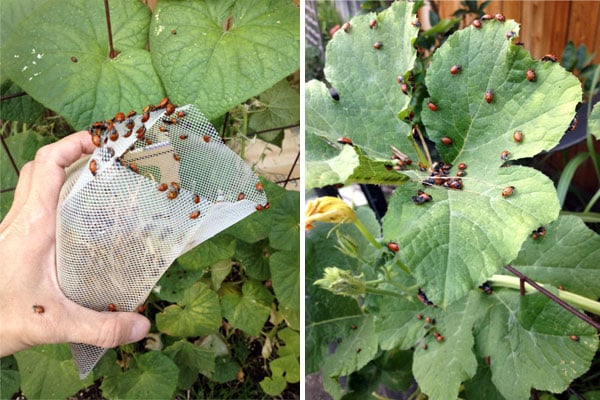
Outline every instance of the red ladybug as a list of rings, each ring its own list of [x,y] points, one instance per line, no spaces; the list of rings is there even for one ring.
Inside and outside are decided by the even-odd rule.
[[[531,69],[528,69],[526,72],[526,79],[531,82],[535,82],[536,78],[535,72]]]
[[[514,141],[518,143],[521,143],[523,139],[523,136],[522,131],[521,131],[518,130],[514,132],[513,137]]]
[[[158,191],[164,192],[165,191],[168,189],[168,185],[165,183],[160,183],[158,187]]]
[[[502,196],[505,198],[512,196],[513,192],[514,192],[515,188],[514,186],[507,186],[509,187],[505,187],[502,191]]]
[[[493,16],[489,14],[485,14],[480,18],[482,22],[483,21],[487,21],[495,18],[493,17],[495,16]]]
[[[150,113],[147,111],[143,113],[141,118],[141,122],[144,123],[148,121],[150,116]]]
[[[125,114],[122,112],[117,112],[114,118],[115,122],[120,123],[124,121],[125,119]]]
[[[255,186],[255,187],[258,192],[262,192],[264,191],[264,187],[262,183],[261,182],[257,182]]]
[[[195,195],[193,199],[193,201],[196,205],[197,204],[200,202],[200,198],[199,195]]]
[[[200,213],[198,210],[193,211],[190,215],[190,218],[193,219],[197,219],[199,217]]]
[[[478,19],[474,19],[476,20],[473,20],[472,24],[475,28],[480,29],[482,25],[481,26],[481,21]]]
[[[505,16],[502,14],[498,13],[494,15],[495,19],[500,22],[505,22]]]
[[[507,150],[505,150],[501,153],[500,158],[504,161],[506,161],[510,156],[510,152]]]
[[[429,101],[428,103],[428,107],[431,111],[435,112],[439,109],[438,108],[433,102]]]
[[[450,69],[450,73],[453,75],[459,74],[461,72],[462,68],[461,66],[457,65],[453,65]]]
[[[465,163],[461,163],[458,165],[458,169],[463,170],[467,168],[467,165]]]
[[[349,32],[351,28],[351,24],[349,22],[345,22],[342,26],[342,29],[347,33]]]
[[[353,144],[352,140],[346,137],[342,137],[337,139],[337,142],[341,144],[345,144],[348,145],[353,146]]]
[[[41,305],[36,304],[32,306],[33,312],[34,312],[38,314],[43,314],[45,312],[45,308]]]
[[[547,54],[543,57],[542,57],[541,61],[548,62],[557,62],[558,60],[557,56],[556,56],[552,54]]]
[[[237,197],[237,200],[240,201],[245,199],[245,194],[242,192],[240,192]]]
[[[175,111],[175,106],[173,104],[169,103],[168,103],[165,108],[165,115],[170,116],[168,115],[172,115]]]
[[[166,97],[161,100],[161,102],[155,107],[158,108],[165,108],[169,102],[169,101],[168,97]]]
[[[377,25],[377,21],[376,19],[372,19],[369,24],[370,29],[372,29],[376,27]]]
[[[571,335],[570,338],[571,340],[576,342],[579,341],[579,337],[575,335]]]
[[[492,89],[487,89],[485,95],[485,99],[488,104],[492,102],[493,100],[493,93]]]
[[[383,44],[380,42],[378,41],[374,43],[373,47],[378,50],[382,48]]]
[[[399,250],[400,249],[398,244],[394,242],[389,242],[388,245],[388,249],[393,252],[398,252]]]
[[[89,169],[92,174],[93,175],[95,176],[97,172],[97,163],[95,159],[92,159],[89,164]]]
[[[116,312],[117,310],[117,308],[115,304],[111,303],[110,303],[107,308],[108,308],[108,311],[112,312]]]
[[[452,139],[446,136],[442,137],[441,140],[442,144],[447,145],[451,145],[453,143]]]

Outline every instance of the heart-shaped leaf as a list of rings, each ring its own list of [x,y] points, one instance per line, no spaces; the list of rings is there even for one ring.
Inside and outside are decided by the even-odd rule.
[[[211,372],[215,371],[215,354],[212,350],[197,346],[185,340],[180,340],[164,349],[164,354],[170,357],[179,367],[179,372],[178,387],[182,389],[188,389],[197,379],[200,371]]]
[[[150,46],[152,50],[152,60],[170,96],[179,104],[194,103],[210,119],[220,116],[232,107],[264,91],[297,69],[299,65],[299,11],[290,1],[256,0],[248,1],[228,0],[218,2],[172,1],[160,2],[154,12],[150,33]]]
[[[259,282],[252,280],[247,280],[242,287],[242,295],[232,294],[225,295],[221,300],[221,305],[224,317],[234,326],[252,335],[259,335],[270,313],[273,297],[269,291]]]
[[[389,157],[391,145],[395,145],[415,160],[416,156],[410,136],[410,127],[397,118],[398,113],[408,105],[409,97],[403,94],[397,79],[413,67],[416,51],[412,44],[419,30],[411,24],[415,17],[412,13],[412,4],[405,2],[396,2],[388,9],[378,14],[371,13],[354,17],[347,31],[340,29],[327,46],[325,74],[327,79],[338,94],[339,101],[334,100],[325,84],[314,80],[307,83],[305,89],[307,148],[311,160],[323,161],[331,158],[331,153],[316,143],[316,139],[309,137],[314,135],[333,143],[340,137],[347,137],[362,148],[369,157]],[[372,29],[370,24],[374,20],[378,22]],[[378,50],[373,46],[377,43],[382,44]],[[310,162],[306,169],[312,168]]]
[[[121,53],[114,59],[110,59],[104,6],[101,2],[52,0],[38,7],[20,23],[17,29],[28,34],[11,36],[3,51],[4,55],[3,62],[7,75],[37,101],[61,114],[77,129],[85,128],[90,122],[114,116],[117,111],[140,109],[142,105],[155,102],[164,95],[161,83],[151,64],[150,53],[144,49],[146,45],[150,11],[144,4],[137,2],[110,2],[111,24],[115,49]],[[56,23],[56,21],[69,21],[69,23]]]
[[[462,190],[448,190],[439,185],[425,189],[434,201],[416,206],[411,200],[423,186],[419,182],[428,176],[410,172],[415,182],[397,189],[384,221],[384,236],[399,243],[403,249],[401,258],[413,271],[419,284],[433,301],[445,307],[482,283],[503,265],[515,258],[523,242],[533,229],[551,222],[558,216],[559,207],[553,183],[542,174],[530,168],[515,166],[499,168],[504,162],[500,156],[505,149],[515,158],[530,156],[556,145],[573,116],[576,103],[582,98],[579,80],[556,64],[533,61],[526,51],[505,38],[508,31],[518,32],[518,25],[513,21],[487,21],[481,29],[470,27],[452,35],[433,57],[426,79],[428,89],[437,111],[424,107],[422,115],[429,137],[437,141],[442,159],[447,163],[465,163],[467,167],[462,182]],[[529,80],[527,76],[527,69],[534,71],[535,79]],[[514,139],[515,130],[522,132],[520,142]],[[461,66],[457,74],[450,73],[453,66]],[[449,176],[454,175],[459,169],[452,169]]]
[[[221,321],[221,316],[217,294],[211,290],[207,285],[201,282],[197,282],[184,291],[183,300],[177,304],[171,305],[165,308],[164,311],[156,315],[156,324],[159,331],[166,333],[172,336],[182,337],[206,335],[217,330]]]
[[[261,94],[258,99],[264,109],[260,111],[250,114],[248,124],[249,132],[276,128],[299,123],[300,119],[300,96],[297,88],[292,87],[288,81],[285,79],[276,84],[272,87]],[[276,136],[277,133],[281,133],[282,131],[269,133],[270,137]],[[260,135],[261,139],[265,140],[265,135]]]

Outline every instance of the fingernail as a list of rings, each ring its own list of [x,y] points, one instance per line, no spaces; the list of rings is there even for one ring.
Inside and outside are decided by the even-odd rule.
[[[145,337],[148,332],[150,328],[150,322],[146,319],[134,322],[131,328],[128,339],[130,343],[139,341]]]

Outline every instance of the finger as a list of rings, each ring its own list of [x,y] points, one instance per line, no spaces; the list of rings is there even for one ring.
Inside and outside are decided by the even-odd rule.
[[[55,341],[62,342],[83,343],[101,347],[108,348],[141,340],[146,336],[150,328],[150,321],[145,317],[137,313],[129,312],[98,312],[78,305],[69,301],[69,305],[63,310],[61,318],[56,326]]]
[[[89,138],[89,134],[85,131],[81,131],[70,135],[52,144],[40,148],[36,154],[34,162],[34,169],[31,182],[32,194],[41,207],[51,210],[55,210],[60,190],[65,179],[65,175],[64,168],[70,165],[86,154],[92,153],[95,147]]]

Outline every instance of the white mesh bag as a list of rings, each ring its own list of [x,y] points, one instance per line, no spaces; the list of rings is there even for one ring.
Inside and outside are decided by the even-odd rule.
[[[67,297],[81,305],[99,311],[133,311],[145,301],[153,287],[175,258],[254,212],[268,206],[262,185],[247,165],[223,143],[218,134],[201,112],[193,106],[174,107],[165,100],[138,116],[117,114],[113,120],[95,123],[90,129],[93,140],[98,147],[92,155],[79,161],[70,167],[60,195],[57,220],[57,270],[60,287]],[[82,378],[88,375],[107,349],[84,344],[71,343],[71,350]]]

